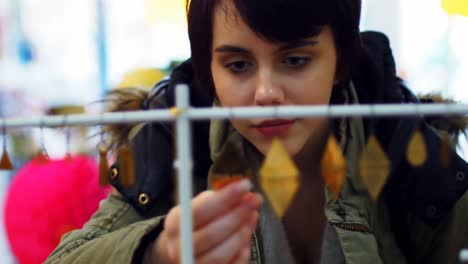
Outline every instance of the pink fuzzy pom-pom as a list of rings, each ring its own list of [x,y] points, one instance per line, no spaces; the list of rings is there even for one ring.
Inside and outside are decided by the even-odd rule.
[[[76,156],[68,159],[52,160],[45,163],[35,159],[30,162],[20,169],[13,179],[8,191],[5,203],[5,226],[8,239],[12,250],[19,263],[29,264],[42,263],[59,243],[61,236],[65,233],[82,227],[98,208],[99,202],[107,196],[111,191],[110,187],[103,188],[98,185],[98,166],[94,159],[84,156]]]

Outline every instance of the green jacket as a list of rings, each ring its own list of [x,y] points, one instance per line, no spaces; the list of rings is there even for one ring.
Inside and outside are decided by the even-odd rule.
[[[468,171],[466,163],[454,153],[450,168],[443,168],[438,163],[440,139],[433,128],[422,118],[409,119],[364,120],[357,118],[351,120],[345,119],[337,121],[336,132],[349,165],[345,183],[340,198],[333,202],[325,189],[326,203],[324,210],[328,222],[322,253],[322,263],[457,263],[459,251],[468,245],[468,178],[464,176]],[[114,193],[101,203],[99,210],[82,229],[70,232],[64,236],[58,248],[51,255],[45,263],[140,263],[147,245],[157,237],[163,226],[164,216],[174,204],[174,186],[172,174],[172,129],[169,125],[157,124],[147,124],[140,129],[133,140],[135,152],[137,184],[129,189],[119,184],[118,163],[113,166],[112,183],[120,193]],[[394,66],[386,37],[376,33],[365,33],[363,37],[363,51],[361,71],[343,94],[333,96],[335,103],[362,103],[413,102],[417,100],[394,75]],[[210,168],[217,165],[217,158],[222,152],[227,138],[234,137],[240,154],[250,161],[253,168],[257,168],[260,160],[249,156],[252,152],[241,136],[224,123],[214,122],[193,125],[194,148],[194,181],[196,193],[209,188]],[[370,199],[357,174],[357,160],[371,131],[376,133],[392,163],[392,172],[380,199],[376,203]],[[261,220],[252,242],[251,263],[293,263],[281,223],[271,216],[271,208],[268,202],[260,209]],[[165,92],[150,93],[142,105],[146,108],[167,107],[173,105],[173,94],[171,90],[175,83],[184,81],[192,85],[192,104],[196,106],[207,106],[212,103],[197,92],[197,84],[192,82],[190,66],[186,63],[173,73],[170,81],[164,82]],[[410,168],[404,159],[404,148],[415,128],[420,129],[424,135],[430,151],[428,164],[422,168]]]

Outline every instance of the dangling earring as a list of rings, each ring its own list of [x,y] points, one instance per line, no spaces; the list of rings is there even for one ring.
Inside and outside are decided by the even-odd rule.
[[[442,167],[447,168],[449,167],[452,157],[452,149],[450,136],[448,132],[442,136],[440,146],[440,160]]]
[[[281,219],[290,205],[299,187],[299,171],[294,162],[284,147],[283,143],[278,138],[274,138],[269,151],[259,172],[261,186],[265,192],[276,214]]]
[[[41,125],[40,128],[40,150],[36,158],[40,163],[45,163],[49,162],[50,158],[47,152],[44,141],[43,125]]]
[[[69,128],[64,128],[66,129],[65,133],[66,141],[66,150],[65,159],[70,162],[72,160],[71,147],[71,129]]]
[[[377,138],[375,134],[375,110],[372,106],[374,113],[371,121],[371,131],[367,143],[362,152],[358,163],[359,173],[363,183],[367,190],[371,198],[375,201],[377,200],[390,174],[391,168],[391,164],[389,159]]]
[[[421,167],[426,162],[427,158],[427,147],[424,139],[424,135],[422,133],[419,129],[416,129],[408,144],[406,154],[407,159],[410,165],[414,167]]]
[[[332,133],[328,138],[321,160],[321,173],[327,187],[332,194],[335,201],[338,199],[345,179],[347,166],[346,161],[343,155],[340,147],[334,135]]]
[[[109,167],[107,158],[108,154],[109,147],[106,143],[104,139],[104,132],[101,132],[101,137],[100,141],[97,146],[97,149],[99,153],[99,185],[101,186],[105,186],[110,183],[109,182]]]
[[[3,137],[3,153],[0,162],[0,170],[13,170],[14,168],[9,157],[6,146],[7,135],[6,130],[5,120],[3,120],[3,127],[2,131]]]

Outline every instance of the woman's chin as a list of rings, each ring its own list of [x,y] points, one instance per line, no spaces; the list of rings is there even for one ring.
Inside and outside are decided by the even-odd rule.
[[[279,139],[281,142],[286,151],[289,155],[292,158],[296,157],[301,151],[304,145],[300,146],[296,145],[298,144],[290,144],[292,143],[287,141]],[[254,145],[260,153],[262,153],[265,157],[269,153],[273,139],[270,142],[266,143],[261,142],[263,143],[254,144]]]

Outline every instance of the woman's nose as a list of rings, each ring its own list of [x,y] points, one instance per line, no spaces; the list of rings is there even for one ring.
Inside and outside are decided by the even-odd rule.
[[[255,104],[261,106],[276,105],[281,105],[284,101],[284,92],[279,81],[274,79],[272,73],[268,72],[264,72],[259,74],[256,85],[255,96]]]

